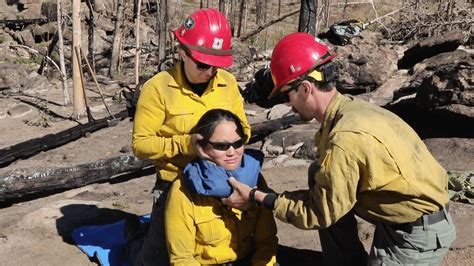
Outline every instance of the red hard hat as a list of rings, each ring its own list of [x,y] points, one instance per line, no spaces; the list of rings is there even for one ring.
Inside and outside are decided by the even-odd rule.
[[[178,29],[173,32],[180,44],[185,46],[190,51],[193,58],[198,61],[212,66],[225,67],[232,65],[233,59],[231,47],[231,32],[229,24],[225,16],[215,9],[202,9],[195,12],[185,19]]]
[[[275,86],[270,95],[269,98],[274,96],[279,93],[281,88],[288,83],[301,77],[313,70],[318,66],[330,60],[336,56],[335,52],[328,46],[319,39],[314,36],[307,33],[300,32],[296,33],[293,33],[286,36],[278,42],[273,51],[270,66],[272,76]]]

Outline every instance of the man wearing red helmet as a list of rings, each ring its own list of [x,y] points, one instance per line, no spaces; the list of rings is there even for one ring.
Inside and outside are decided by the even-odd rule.
[[[137,157],[151,159],[156,163],[157,179],[154,190],[154,203],[151,216],[151,222],[142,247],[138,245],[129,245],[129,252],[135,265],[168,265],[169,261],[166,247],[164,227],[164,207],[171,182],[181,176],[183,168],[197,155],[193,147],[197,136],[190,134],[191,129],[195,126],[200,117],[208,110],[218,108],[228,110],[236,114],[243,123],[245,134],[250,137],[250,129],[244,111],[242,99],[234,76],[221,68],[230,66],[233,61],[231,46],[231,31],[227,20],[223,14],[213,9],[203,9],[195,12],[186,19],[174,33],[179,43],[179,54],[181,61],[168,70],[159,73],[145,83],[139,97],[134,122],[132,145],[133,152]],[[127,239],[132,243],[141,236],[133,230],[129,230],[137,220],[129,219],[126,228]]]
[[[308,170],[308,181],[309,189],[278,194],[262,192],[230,179],[235,191],[224,203],[233,207],[244,208],[249,201],[260,203],[273,210],[276,218],[302,229],[319,229],[325,265],[439,265],[456,236],[454,224],[448,212],[447,173],[433,157],[417,134],[398,116],[380,107],[352,97],[343,96],[336,90],[334,82],[337,77],[337,68],[330,60],[336,56],[329,47],[313,36],[305,33],[294,33],[283,38],[274,48],[270,67],[275,86],[270,97],[280,94],[286,97],[288,104],[306,120],[314,118],[323,124],[316,137],[318,159]],[[373,243],[369,257],[358,237],[354,213],[376,225]]]

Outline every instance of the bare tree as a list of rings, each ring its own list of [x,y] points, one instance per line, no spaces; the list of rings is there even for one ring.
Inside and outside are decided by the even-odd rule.
[[[141,47],[140,42],[140,29],[141,9],[141,0],[138,0],[137,4],[136,17],[135,24],[136,22],[135,36],[136,40],[135,59],[135,85],[138,85],[139,81],[140,65],[140,51]]]
[[[73,102],[74,107],[73,118],[77,119],[85,114],[85,109],[84,94],[82,88],[82,81],[80,71],[81,62],[79,61],[80,59],[75,56],[76,47],[81,48],[81,25],[80,14],[81,0],[73,0],[72,16],[73,26],[73,39],[71,53],[72,62],[73,84]]]
[[[114,78],[118,71],[119,59],[120,49],[122,38],[123,21],[124,11],[124,0],[118,0],[117,5],[115,21],[115,26],[113,42],[112,51],[109,70],[109,76],[113,78]]]
[[[278,1],[278,16],[282,15],[281,14],[281,5],[282,3],[281,2],[283,1],[279,0]]]
[[[315,27],[316,27],[317,4],[318,1],[312,0],[303,0],[301,1],[300,12],[298,30],[298,32],[306,32],[310,34],[315,35],[316,31]]]
[[[239,16],[237,32],[237,37],[240,37],[242,32],[243,25],[243,21],[246,19],[245,16],[246,11],[245,13],[246,8],[247,8],[245,4],[246,2],[245,0],[241,0],[240,5]]]
[[[225,0],[219,0],[218,5],[218,10],[223,13],[224,13],[225,9]]]
[[[257,26],[258,26],[262,25],[265,21],[265,7],[264,9],[265,4],[265,0],[256,0],[256,22]]]
[[[68,90],[67,82],[66,69],[64,59],[64,47],[62,31],[62,24],[63,26],[62,17],[62,0],[57,0],[57,17],[58,39],[58,47],[60,68],[62,80],[63,93],[64,99],[64,105],[68,105],[71,104],[70,96]]]
[[[95,69],[94,45],[94,34],[95,18],[95,14],[94,10],[95,6],[95,0],[87,0],[86,2],[89,9],[89,18],[87,19],[88,29],[88,55],[93,69]]]
[[[230,0],[230,17],[231,15],[230,22],[232,36],[235,36],[235,32],[236,18],[237,17],[236,12],[237,7],[236,6],[236,0]]]
[[[167,0],[158,0],[158,6],[157,8],[158,12],[157,17],[156,36],[157,34],[159,40],[158,45],[158,62],[161,62],[160,63],[166,59],[167,34],[169,26],[168,27],[169,15],[169,1]]]

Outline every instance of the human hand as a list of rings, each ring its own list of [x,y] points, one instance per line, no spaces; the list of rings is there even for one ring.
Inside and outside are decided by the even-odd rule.
[[[229,177],[229,182],[234,189],[233,193],[227,198],[223,198],[222,201],[225,205],[242,210],[244,210],[248,209],[251,205],[249,201],[249,195],[251,188],[251,187],[238,181],[233,177]]]
[[[191,142],[195,152],[201,159],[207,160],[211,160],[210,156],[205,152],[203,148],[198,142],[198,141],[203,139],[202,135],[197,133],[196,134],[192,134],[191,138]]]

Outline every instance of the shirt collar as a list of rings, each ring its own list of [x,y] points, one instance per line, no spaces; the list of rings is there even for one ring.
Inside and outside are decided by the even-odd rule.
[[[318,147],[318,151],[324,151],[329,137],[329,134],[334,126],[335,121],[337,112],[344,98],[344,96],[338,92],[337,92],[331,100],[326,110],[325,117],[321,126],[321,128],[318,132],[315,137],[315,142]]]

